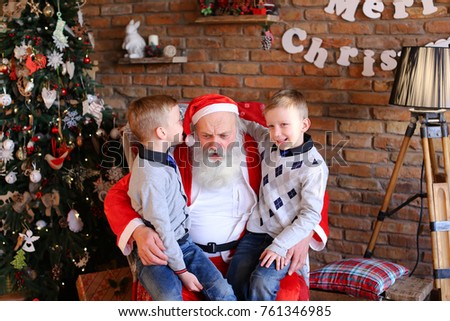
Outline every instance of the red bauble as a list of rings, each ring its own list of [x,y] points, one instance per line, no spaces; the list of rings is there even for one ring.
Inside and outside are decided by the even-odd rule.
[[[87,56],[85,57],[84,57],[83,61],[85,64],[89,64],[91,61],[89,57]]]
[[[6,74],[8,73],[8,69],[9,69],[7,65],[2,64],[1,66],[0,64],[0,73]]]
[[[56,127],[52,127],[51,129],[51,133],[56,135],[59,134],[59,130],[58,127],[54,126]]]
[[[61,89],[61,94],[62,96],[66,96],[67,94],[67,90],[64,88]]]

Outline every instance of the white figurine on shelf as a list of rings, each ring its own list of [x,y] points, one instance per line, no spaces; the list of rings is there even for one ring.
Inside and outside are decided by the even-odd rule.
[[[140,25],[140,21],[135,22],[133,18],[126,27],[126,35],[124,41],[122,45],[122,49],[126,49],[128,53],[124,55],[127,58],[133,58],[131,59],[139,58],[143,58],[145,49],[146,43],[143,37],[138,33],[138,29]]]

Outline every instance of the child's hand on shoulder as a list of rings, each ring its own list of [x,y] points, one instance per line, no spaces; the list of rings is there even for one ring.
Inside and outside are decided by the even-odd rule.
[[[272,263],[275,262],[275,267],[277,271],[283,269],[288,263],[289,262],[285,258],[274,252],[266,249],[261,255],[259,259],[261,260],[260,266],[264,267],[269,268]]]
[[[203,287],[200,283],[195,275],[189,272],[185,272],[183,273],[178,275],[183,284],[189,291],[198,292],[202,290],[204,288]]]

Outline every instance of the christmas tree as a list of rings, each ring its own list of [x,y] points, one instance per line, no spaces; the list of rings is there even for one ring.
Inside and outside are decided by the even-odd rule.
[[[20,0],[11,6],[5,1],[0,29],[0,127],[0,197],[0,275],[12,280],[17,290],[24,292],[28,298],[50,300],[59,299],[66,286],[73,285],[79,273],[91,271],[115,258],[118,252],[114,239],[103,213],[103,201],[108,189],[124,175],[120,148],[119,131],[115,126],[112,111],[96,93],[97,86],[90,57],[93,52],[94,40],[82,13],[83,2],[79,0],[60,1],[56,0]]]

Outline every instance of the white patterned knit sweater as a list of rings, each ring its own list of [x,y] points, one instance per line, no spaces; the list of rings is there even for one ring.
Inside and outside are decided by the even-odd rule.
[[[281,152],[270,140],[268,129],[254,122],[245,122],[247,126],[247,131],[258,143],[258,148],[262,158],[262,180],[259,195],[259,203],[251,215],[246,229],[255,233],[265,233],[275,238],[268,249],[284,257],[289,249],[307,236],[319,223],[321,219],[321,213],[328,176],[328,169],[324,160],[315,147],[310,136],[306,133],[304,142],[301,146]],[[280,155],[285,152],[285,156]]]

